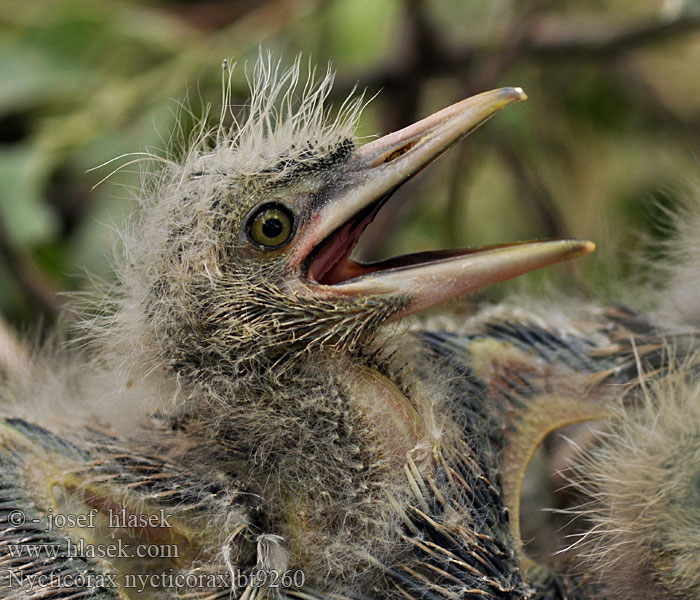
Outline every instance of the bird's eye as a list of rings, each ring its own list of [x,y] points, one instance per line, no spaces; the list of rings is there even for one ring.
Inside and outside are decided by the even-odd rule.
[[[293,216],[287,208],[278,204],[267,204],[254,212],[248,221],[248,233],[253,242],[267,250],[277,249],[283,246],[291,239],[294,223]]]

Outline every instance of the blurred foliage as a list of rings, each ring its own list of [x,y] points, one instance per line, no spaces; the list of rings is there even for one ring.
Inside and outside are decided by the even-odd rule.
[[[598,0],[594,2],[475,0],[256,0],[185,2],[146,0],[3,0],[0,4],[0,312],[15,325],[33,323],[42,312],[50,321],[62,303],[60,291],[85,287],[86,272],[108,280],[116,226],[133,207],[141,186],[138,165],[127,166],[96,187],[115,167],[129,162],[129,156],[94,170],[114,157],[148,149],[166,149],[173,131],[187,127],[188,119],[177,123],[184,106],[198,114],[208,102],[218,111],[222,58],[234,59],[236,102],[245,103],[245,67],[263,46],[290,61],[301,51],[322,67],[331,60],[338,74],[334,101],[339,102],[357,83],[370,97],[378,93],[363,116],[359,133],[365,136],[394,129],[473,93],[507,84],[524,86],[531,100],[505,111],[399,192],[366,235],[361,253],[371,255],[571,234],[599,242],[598,256],[559,270],[565,285],[582,286],[606,299],[616,297],[615,283],[630,270],[626,253],[635,250],[640,232],[662,237],[668,234],[654,222],[655,201],[671,209],[697,177],[700,134],[700,7],[697,0]]]

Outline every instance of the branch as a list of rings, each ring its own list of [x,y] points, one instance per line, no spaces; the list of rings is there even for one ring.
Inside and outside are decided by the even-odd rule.
[[[648,23],[624,28],[611,32],[600,34],[607,28],[603,24],[583,30],[579,27],[554,35],[551,24],[546,31],[542,20],[527,27],[515,45],[509,37],[512,31],[498,37],[493,41],[468,44],[459,49],[443,49],[438,60],[433,62],[429,73],[416,73],[413,64],[390,64],[353,78],[346,79],[337,86],[335,96],[345,98],[359,79],[370,90],[398,87],[415,82],[417,77],[438,77],[444,75],[464,72],[479,64],[485,57],[504,52],[508,55],[501,62],[507,66],[526,60],[547,62],[558,60],[579,60],[584,59],[607,60],[640,48],[679,37],[683,35],[700,31],[700,16],[682,16],[673,20]]]
[[[531,209],[538,217],[538,221],[543,228],[545,237],[563,238],[568,236],[566,225],[543,181],[539,177],[536,172],[525,163],[522,158],[509,142],[501,140],[497,148],[515,177],[519,187],[523,192],[521,196],[529,204]]]
[[[62,304],[53,290],[45,281],[38,268],[29,255],[13,245],[3,220],[0,215],[0,256],[4,261],[8,269],[29,301],[37,310],[53,319],[57,316]]]
[[[568,31],[562,35],[562,28],[552,28],[557,34],[537,32],[523,44],[523,50],[536,59],[608,59],[644,46],[658,43],[700,30],[700,17],[687,15],[672,20],[647,23],[625,28],[616,31],[600,34],[606,28],[597,26],[584,30]]]
[[[472,177],[479,154],[468,144],[462,144],[454,164],[453,171],[449,178],[450,183],[448,193],[447,209],[445,213],[445,226],[448,236],[450,246],[457,246],[464,242],[459,230],[461,224],[458,215],[467,211],[467,207],[469,200],[469,191],[462,192]]]

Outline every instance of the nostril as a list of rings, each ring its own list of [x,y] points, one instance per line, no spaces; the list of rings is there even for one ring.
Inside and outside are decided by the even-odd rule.
[[[414,147],[416,142],[414,141],[410,141],[404,145],[399,148],[394,150],[386,156],[383,162],[386,163],[390,162],[398,158],[406,153]]]

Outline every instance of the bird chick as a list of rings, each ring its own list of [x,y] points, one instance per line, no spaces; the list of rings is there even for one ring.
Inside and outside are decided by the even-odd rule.
[[[697,362],[680,365],[660,378],[652,379],[643,385],[637,402],[630,406],[619,405],[610,427],[599,434],[598,439],[580,459],[573,480],[587,502],[577,511],[587,520],[585,532],[577,543],[585,570],[606,597],[627,599],[649,598],[688,600],[700,597],[700,386],[697,379]]]
[[[364,265],[349,258],[362,233],[398,186],[503,107],[526,98],[519,88],[503,88],[462,101],[400,131],[357,147],[353,133],[361,102],[347,101],[333,120],[322,109],[333,77],[307,81],[297,102],[299,66],[285,73],[264,57],[254,68],[248,114],[197,138],[180,161],[163,160],[160,173],[145,190],[143,213],[126,239],[120,279],[93,325],[93,356],[68,359],[64,372],[38,391],[19,382],[4,390],[11,415],[1,423],[0,518],[9,524],[2,532],[0,563],[17,573],[80,572],[103,576],[102,586],[75,586],[70,592],[92,598],[227,597],[230,592],[254,594],[265,587],[231,582],[236,573],[300,571],[304,576],[304,593],[439,598],[475,594],[488,598],[524,598],[530,593],[520,572],[497,482],[498,431],[489,429],[489,412],[475,401],[465,402],[431,370],[412,337],[396,334],[387,324],[493,282],[592,251],[591,242],[565,240],[413,254]],[[96,545],[117,537],[127,543],[168,541],[178,547],[178,556],[104,558],[71,555],[66,548],[84,538]],[[55,544],[60,558],[44,563],[4,551],[23,540]],[[169,570],[198,582],[175,590],[158,580],[137,591],[128,582]],[[51,529],[51,513],[91,514],[95,511],[97,524]],[[10,598],[59,597],[67,591],[59,586],[30,595],[11,578],[5,584]],[[62,390],[59,413],[26,398],[55,395]],[[212,592],[200,577],[228,575],[228,587]],[[109,519],[115,514],[134,517],[134,524],[114,530]],[[9,514],[21,509],[27,521],[13,525]],[[166,518],[167,526],[151,524],[151,518]],[[69,411],[70,422],[60,420],[60,410]]]
[[[581,448],[569,477],[582,498],[581,505],[570,512],[581,517],[584,532],[569,550],[579,558],[586,578],[591,581],[591,592],[625,600],[648,598],[688,600],[700,598],[700,389],[698,353],[698,269],[697,234],[700,223],[700,205],[695,202],[681,206],[676,214],[669,215],[668,223],[675,232],[664,245],[666,257],[653,265],[657,280],[653,282],[658,307],[645,318],[636,316],[634,330],[611,346],[612,354],[633,356],[635,365],[620,381],[626,383],[618,391],[605,427],[592,442]]]
[[[620,384],[632,379],[634,359],[619,340],[626,340],[631,333],[618,311],[578,303],[561,305],[540,300],[534,305],[531,299],[519,298],[517,304],[511,300],[492,307],[485,307],[460,324],[440,317],[428,323],[430,329],[419,332],[432,351],[446,361],[445,373],[459,390],[454,395],[463,402],[477,402],[486,408],[491,422],[487,428],[498,457],[492,470],[498,477],[501,498],[509,513],[509,531],[526,579],[532,590],[534,598],[566,598],[570,600],[589,597],[578,574],[551,556],[544,565],[527,558],[527,548],[521,536],[521,522],[531,531],[530,520],[538,517],[520,509],[525,475],[534,454],[547,435],[565,426],[586,421],[597,421],[611,418],[618,400]],[[476,411],[472,409],[464,412],[473,417]],[[550,543],[551,552],[557,549],[556,543]]]

